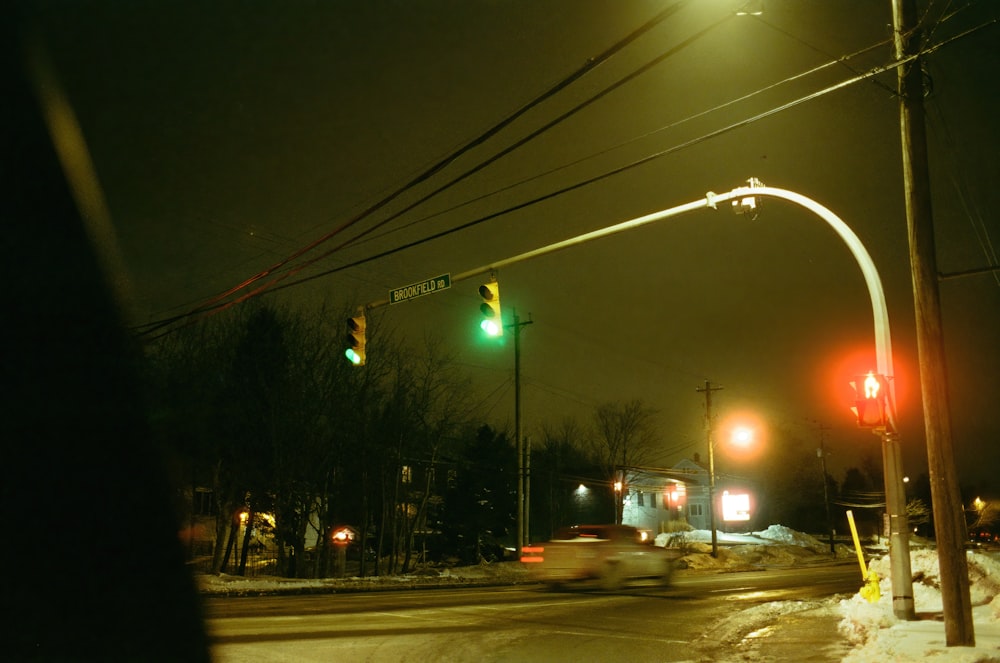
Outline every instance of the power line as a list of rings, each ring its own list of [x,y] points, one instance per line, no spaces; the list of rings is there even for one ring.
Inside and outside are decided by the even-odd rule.
[[[326,252],[298,266],[266,285],[233,302],[228,302],[218,307],[209,305],[210,300],[187,314],[163,321],[167,324],[202,312],[226,307],[262,293],[266,289],[280,290],[284,288],[275,284],[328,257],[348,245],[357,243],[366,235],[475,173],[513,151],[650,69],[699,39],[731,18],[729,14],[643,65],[542,127],[440,187],[370,228]],[[535,179],[542,177],[648,137],[743,101],[785,84],[813,74],[833,65],[853,58],[886,43],[882,42],[760,89],[751,93],[680,120],[643,135],[549,171],[513,184],[444,211],[451,211]],[[622,47],[640,34],[645,28],[641,28],[619,43]],[[438,214],[434,214],[405,225],[391,232],[422,222]],[[390,200],[403,191],[398,190],[385,198]],[[144,333],[158,329],[157,323],[150,323],[151,328]],[[294,256],[281,261],[282,266],[292,260]],[[377,209],[378,204],[367,209]],[[366,215],[364,211],[355,218]],[[294,285],[303,281],[297,281],[288,285]],[[617,45],[608,50],[616,50]],[[385,232],[380,238],[390,234]],[[317,246],[316,241],[310,246]],[[652,27],[652,22],[646,25]]]
[[[641,26],[598,55],[589,59],[580,67],[548,89],[473,139],[434,163],[416,176],[324,235],[271,266],[223,292],[211,297],[187,315],[196,315],[202,312],[224,308],[258,294],[270,286],[266,285],[234,301],[219,305],[224,300],[272,274],[283,267],[384,207],[407,191],[424,182],[443,170],[462,155],[483,144],[530,110],[563,90],[605,62],[654,27],[690,2],[686,0],[663,9]],[[155,331],[176,318],[162,323],[150,323],[144,333]],[[307,263],[276,280],[280,280],[296,273],[311,263]],[[342,248],[356,239],[354,238],[337,248]]]
[[[936,44],[926,47],[918,54],[905,59],[877,67],[778,106],[730,124],[604,172],[558,189],[428,236],[398,246],[300,279],[279,285],[277,283],[295,274],[310,265],[358,239],[360,235],[333,250],[329,251],[236,300],[223,302],[217,298],[187,313],[140,326],[140,335],[146,335],[186,318],[218,311],[250,298],[269,292],[276,292],[398,253],[472,227],[510,213],[518,211],[609,178],[702,143],[771,116],[860,82],[873,78],[935,51],[948,44],[996,23],[1000,20],[995,19],[969,29]],[[815,71],[834,63],[827,64],[809,71]]]
[[[883,66],[773,108],[654,153],[613,169],[495,212],[477,218],[465,223],[366,257],[281,285],[272,282],[236,300],[225,302],[216,301],[185,314],[150,324],[140,334],[145,335],[158,330],[165,326],[190,317],[223,309],[252,297],[269,292],[275,292],[395,254],[475,226],[499,217],[557,197],[628,171],[656,160],[702,143],[817,98],[886,72],[904,63],[899,62]],[[331,251],[280,277],[277,281],[293,275],[316,260],[327,257]]]

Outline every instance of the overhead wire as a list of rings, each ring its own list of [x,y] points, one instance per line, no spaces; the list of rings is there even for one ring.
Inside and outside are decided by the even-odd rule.
[[[487,214],[459,225],[369,256],[300,279],[272,289],[275,291],[307,282],[318,278],[395,254],[475,226],[498,217],[520,210],[601,181],[702,143],[771,116],[889,70],[893,64],[851,78],[818,91],[674,145],[623,165],[492,213]]]
[[[613,83],[549,121],[520,139],[411,203],[382,221],[354,237],[349,243],[356,243],[363,237],[413,209],[513,152],[617,89],[625,85],[667,59],[675,55],[733,17],[734,16],[730,14],[701,30],[672,48],[649,61]],[[328,257],[329,253],[319,258]]]
[[[359,243],[368,234],[507,155],[583,109],[674,55],[732,18],[733,14],[729,13],[667,51],[649,61],[523,138],[473,167],[404,208],[349,240],[299,265],[260,288],[254,290],[237,299],[217,307],[208,302],[188,313],[149,324],[141,334],[146,334],[155,331],[165,325],[201,312],[225,308],[260,294],[269,289],[277,290],[284,289],[278,283],[337,252],[348,245]],[[698,113],[597,153],[547,172],[552,173],[677,126],[716,111],[738,103],[777,87],[821,71],[826,68],[845,61],[879,46],[877,44],[783,80],[726,103]],[[609,51],[618,50],[638,36],[667,15],[662,13],[597,58],[602,59]],[[491,192],[485,198],[521,184],[515,183],[507,187]],[[408,227],[423,220],[434,218],[435,214],[402,227]],[[473,203],[475,199],[463,203],[453,209]],[[547,175],[543,173],[533,178],[528,178],[521,183]]]
[[[790,101],[632,161],[623,165],[492,213],[487,214],[456,226],[363,258],[309,276],[275,288],[276,291],[297,285],[401,252],[475,226],[493,219],[531,206],[609,178],[663,157],[689,148],[826,95],[883,74],[918,58],[934,52],[942,47],[999,21],[995,20],[977,26],[929,47],[901,61],[895,61],[874,68]]]
[[[210,298],[184,316],[141,326],[147,334],[179,319],[207,311],[226,307],[260,293],[263,289],[259,288],[244,296],[220,306],[220,302],[265,278],[384,207],[400,196],[443,170],[461,156],[488,141],[530,110],[563,90],[602,64],[667,18],[688,4],[691,0],[685,0],[666,7],[638,28],[596,56],[589,58],[584,64],[549,88],[471,140],[443,157],[402,185],[323,235],[283,259],[232,287]]]
[[[945,169],[983,255],[991,269],[1000,266],[997,251],[990,236],[988,227],[981,209],[973,203],[965,179],[961,163],[954,157],[957,153],[957,144],[936,96],[929,93],[929,107],[940,128],[945,149],[945,157],[949,162],[949,167]],[[949,11],[953,5],[953,0],[948,0],[943,10],[937,15],[933,25],[926,29],[925,38],[929,39],[942,25],[970,7],[970,3]],[[1000,287],[1000,272],[994,269],[991,273],[996,284]],[[921,19],[921,26],[926,19],[935,3],[933,1]],[[971,273],[981,273],[980,269]]]
[[[994,20],[974,27],[924,49],[903,61],[880,66],[786,103],[714,130],[607,171],[553,191],[442,231],[357,260],[280,285],[273,283],[258,289],[233,302],[207,304],[189,313],[150,323],[141,334],[146,334],[178,321],[201,313],[221,309],[267,291],[276,292],[379,259],[441,238],[496,218],[528,207],[609,178],[668,155],[688,148],[830,93],[837,91],[861,81],[871,79],[905,63],[933,52],[950,43],[998,21]],[[785,80],[793,80],[809,73],[837,64],[838,60]],[[314,260],[281,278],[287,278],[316,261]],[[331,251],[320,257],[328,257]],[[873,46],[858,52],[863,53]],[[756,95],[759,91],[746,96]]]
[[[973,203],[965,181],[964,173],[959,160],[954,157],[957,151],[957,145],[943,112],[936,100],[933,97],[930,106],[940,128],[945,148],[945,157],[949,163],[949,167],[945,169],[960,204],[971,227],[977,243],[990,268],[1000,267],[997,251],[991,238],[987,224],[980,208]],[[1000,286],[1000,272],[993,271],[992,276],[997,285]]]
[[[892,41],[887,39],[854,52],[786,78],[733,99],[667,124],[656,129],[619,142],[606,148],[516,181],[504,186],[436,212],[419,218],[368,239],[357,242],[359,244],[375,239],[379,239],[442,215],[454,212],[462,208],[586,162],[605,155],[637,142],[646,140],[664,132],[709,115],[747,101],[785,85],[810,76],[886,45]]]
[[[557,197],[625,172],[666,156],[694,146],[798,105],[886,71],[894,65],[856,76],[829,87],[691,139],[623,165],[550,192],[430,235],[360,259],[281,285],[270,283],[235,300],[206,306],[196,311],[150,324],[142,334],[148,334],[174,322],[202,313],[221,310],[267,291],[273,293],[401,252],[475,226],[499,217]],[[298,271],[285,274],[284,279],[292,275]],[[329,256],[325,253],[321,258]]]
[[[337,245],[323,253],[297,265],[266,284],[232,301],[225,304],[223,308],[231,306],[256,296],[273,287],[278,283],[300,272],[304,269],[336,253],[365,236],[478,172],[531,141],[629,81],[696,41],[733,16],[729,15],[711,25],[627,76],[584,101],[516,142],[423,196],[412,203],[353,237]]]

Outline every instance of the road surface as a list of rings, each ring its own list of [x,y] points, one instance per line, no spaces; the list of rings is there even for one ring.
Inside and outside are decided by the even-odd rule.
[[[671,588],[639,583],[616,592],[587,589],[553,593],[534,586],[429,590],[304,596],[207,599],[206,622],[213,644],[213,656],[219,663],[258,661],[352,661],[424,663],[428,661],[668,661],[741,660],[726,654],[749,636],[748,630],[781,629],[781,620],[774,621],[773,602],[795,612],[834,595],[856,593],[860,582],[856,566],[843,565],[708,575],[678,572]],[[838,655],[816,651],[810,661],[839,660]],[[766,624],[746,618],[757,610],[768,615]]]

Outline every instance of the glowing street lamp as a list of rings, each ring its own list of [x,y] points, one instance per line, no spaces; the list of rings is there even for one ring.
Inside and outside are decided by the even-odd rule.
[[[732,443],[737,446],[743,448],[749,448],[755,441],[754,429],[747,426],[737,426],[733,431],[731,438]]]

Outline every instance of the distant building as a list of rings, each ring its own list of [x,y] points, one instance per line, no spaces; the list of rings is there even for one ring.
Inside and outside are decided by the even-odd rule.
[[[690,459],[683,459],[667,470],[630,472],[630,480],[626,486],[622,522],[655,533],[672,531],[689,526],[694,529],[711,529],[711,515],[709,509],[709,474],[707,465],[701,462],[699,454]],[[716,491],[719,502],[724,497],[729,486],[716,475]],[[717,528],[723,529],[721,508],[717,513]],[[741,510],[734,518],[745,520],[751,515]],[[740,495],[745,496],[746,492],[740,489]]]
[[[622,522],[656,534],[691,527],[698,529],[708,528],[708,518],[707,469],[696,460],[684,459],[668,470],[629,472],[629,479],[624,488],[625,492]]]

